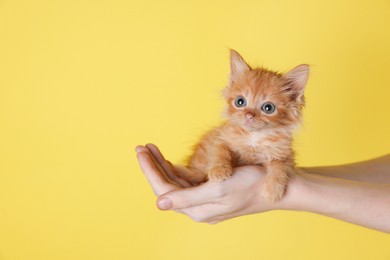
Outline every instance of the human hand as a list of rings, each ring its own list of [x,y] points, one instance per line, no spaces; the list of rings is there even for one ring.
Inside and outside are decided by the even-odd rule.
[[[273,203],[264,200],[261,195],[265,172],[263,168],[256,166],[248,166],[235,168],[231,178],[220,183],[216,182],[207,182],[197,186],[193,186],[188,182],[176,176],[175,173],[181,169],[174,166],[164,159],[157,147],[149,144],[144,147],[139,145],[136,149],[138,160],[143,171],[158,198],[157,203],[158,207],[163,210],[171,209],[187,215],[197,222],[216,223],[235,217],[248,214],[259,213],[276,209],[281,209],[305,211],[320,214],[389,233],[390,229],[390,221],[389,201],[390,188],[389,184],[359,182],[328,177],[314,174],[317,172],[310,172],[310,168],[304,168],[300,173],[290,180],[286,193],[281,200]],[[332,173],[336,167],[325,167],[322,172]],[[354,171],[366,171],[366,167],[357,166]],[[389,167],[378,172],[386,174]],[[343,172],[343,167],[338,170]],[[351,167],[347,166],[346,170]]]
[[[136,148],[137,156],[140,166],[158,198],[157,205],[161,210],[173,210],[187,215],[196,222],[203,222],[213,224],[232,218],[243,215],[264,212],[278,208],[278,203],[271,203],[265,200],[261,195],[262,186],[265,173],[264,168],[257,166],[248,166],[235,168],[231,178],[222,182],[207,182],[198,186],[194,186],[174,173],[181,169],[174,166],[169,161],[165,160],[158,148],[155,145],[149,144],[145,146],[139,146]]]

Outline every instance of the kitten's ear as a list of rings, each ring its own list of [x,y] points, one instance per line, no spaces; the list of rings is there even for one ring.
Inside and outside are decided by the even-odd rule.
[[[231,68],[230,81],[236,81],[240,78],[243,73],[250,70],[250,66],[246,63],[239,53],[232,49],[230,51],[230,66]]]
[[[306,84],[308,79],[309,73],[309,65],[305,64],[302,64],[294,68],[282,76],[287,80],[287,83],[285,87],[285,89],[290,95],[291,93],[292,99],[293,99],[299,102],[303,102],[303,95]]]

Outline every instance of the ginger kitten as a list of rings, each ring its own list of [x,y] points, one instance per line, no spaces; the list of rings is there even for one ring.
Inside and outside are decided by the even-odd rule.
[[[263,165],[266,170],[266,175],[262,193],[265,198],[273,202],[280,200],[285,192],[289,179],[296,171],[294,160],[294,152],[291,147],[293,130],[299,125],[301,118],[301,112],[305,102],[303,95],[309,72],[309,66],[304,64],[298,66],[283,75],[263,68],[251,68],[235,50],[230,51],[231,72],[228,84],[224,92],[224,96],[227,102],[226,113],[227,120],[220,126],[206,133],[195,147],[186,167],[180,171],[183,177],[193,182],[212,181],[223,181],[231,176],[233,167],[249,165]]]

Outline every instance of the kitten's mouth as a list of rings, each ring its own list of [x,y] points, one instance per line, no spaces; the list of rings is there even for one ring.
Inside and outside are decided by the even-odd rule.
[[[247,128],[249,130],[255,130],[259,128],[259,125],[253,121],[248,121],[247,119],[244,123],[245,128]]]
[[[250,120],[245,120],[244,125],[244,126],[248,128],[252,128],[254,124],[254,122]]]
[[[263,128],[264,124],[264,122],[262,121],[258,122],[253,120],[247,120],[249,119],[245,120],[244,125],[245,128],[252,131],[258,130],[262,128]]]

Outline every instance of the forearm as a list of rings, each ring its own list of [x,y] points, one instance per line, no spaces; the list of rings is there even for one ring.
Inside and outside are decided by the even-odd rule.
[[[378,158],[361,162],[355,163],[336,166],[310,167],[303,168],[303,170],[313,174],[338,178],[363,182],[378,183],[386,183],[390,184],[390,155],[386,155]]]
[[[315,213],[346,221],[352,223],[390,233],[390,185],[386,184],[372,184],[339,179],[316,175],[309,173],[302,173],[291,180],[285,198],[281,202],[280,207],[283,209],[306,211]]]

